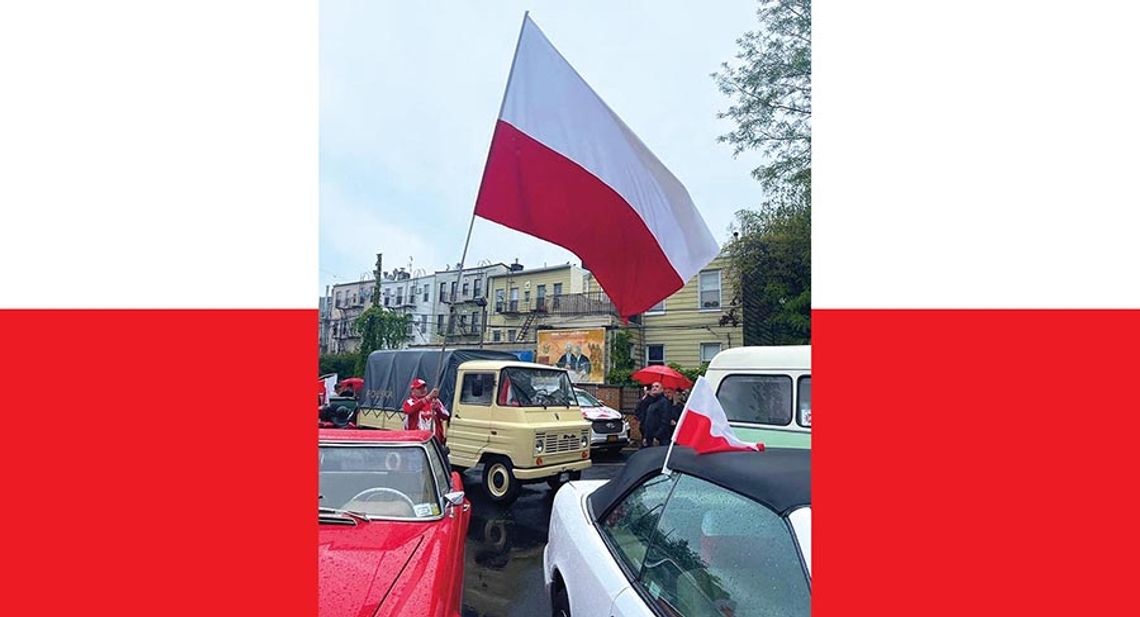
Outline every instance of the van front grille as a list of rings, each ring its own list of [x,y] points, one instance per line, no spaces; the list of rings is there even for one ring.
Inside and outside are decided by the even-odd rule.
[[[588,431],[583,431],[579,433],[562,432],[545,434],[541,433],[536,436],[543,440],[544,454],[554,454],[573,451],[581,449],[581,441],[583,437],[588,437]]]

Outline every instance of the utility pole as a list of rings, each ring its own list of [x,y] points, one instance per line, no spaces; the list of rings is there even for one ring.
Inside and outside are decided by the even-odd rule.
[[[376,265],[374,273],[375,281],[375,285],[374,292],[372,296],[372,307],[379,307],[381,290],[382,274],[382,253],[376,253]]]

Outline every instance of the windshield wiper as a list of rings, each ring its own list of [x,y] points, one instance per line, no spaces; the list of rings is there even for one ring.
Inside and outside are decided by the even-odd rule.
[[[328,514],[346,517],[351,519],[356,524],[360,522],[366,522],[370,521],[367,515],[356,511],[327,507],[319,507],[319,514]]]

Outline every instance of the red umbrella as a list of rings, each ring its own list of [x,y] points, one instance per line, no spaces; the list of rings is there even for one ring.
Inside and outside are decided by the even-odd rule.
[[[692,387],[692,382],[681,373],[667,366],[661,365],[653,365],[640,370],[632,374],[632,378],[644,384],[648,385],[659,381],[665,389],[688,389]]]

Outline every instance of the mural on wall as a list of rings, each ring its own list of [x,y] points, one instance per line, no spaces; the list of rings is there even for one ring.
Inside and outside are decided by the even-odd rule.
[[[597,384],[604,383],[605,371],[605,328],[579,330],[541,330],[537,332],[537,363],[556,366],[569,370],[572,383],[586,383]]]

